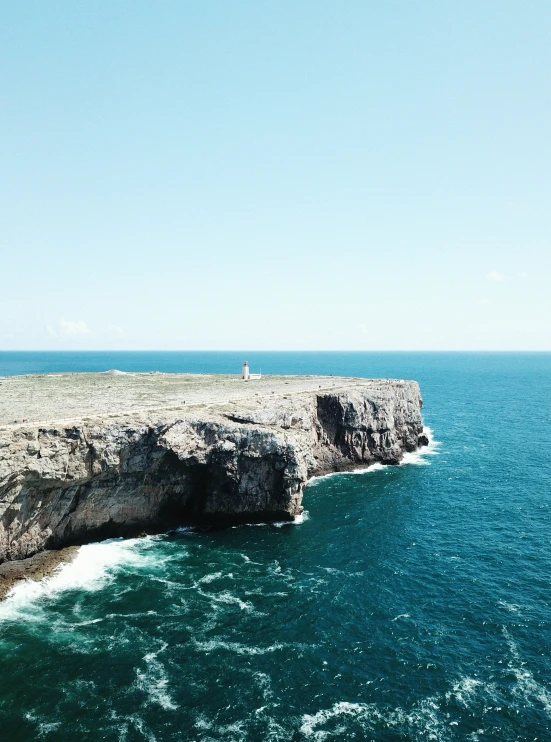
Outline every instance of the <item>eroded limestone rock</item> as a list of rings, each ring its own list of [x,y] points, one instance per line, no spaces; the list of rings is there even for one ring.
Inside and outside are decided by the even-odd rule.
[[[333,380],[331,388],[293,392],[272,394],[268,385],[242,400],[125,415],[112,419],[100,417],[63,424],[34,425],[0,428],[0,560],[25,558],[45,548],[57,548],[112,536],[128,536],[163,530],[183,524],[220,524],[291,519],[302,511],[302,491],[310,476],[380,462],[395,465],[405,453],[427,443],[422,426],[420,389],[415,381]]]

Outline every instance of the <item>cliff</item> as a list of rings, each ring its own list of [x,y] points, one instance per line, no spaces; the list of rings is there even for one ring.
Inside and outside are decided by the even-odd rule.
[[[397,464],[405,451],[411,451],[427,442],[423,432],[420,391],[417,382],[316,377],[270,377],[247,383],[230,377],[138,374],[73,374],[69,375],[1,378],[0,382],[0,561],[25,558],[38,552],[103,538],[159,531],[185,524],[223,524],[292,519],[300,513],[304,485],[311,476],[375,463]],[[26,422],[12,421],[19,409]]]

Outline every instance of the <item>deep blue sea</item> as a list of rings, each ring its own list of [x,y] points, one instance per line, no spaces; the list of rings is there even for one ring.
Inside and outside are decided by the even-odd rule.
[[[181,531],[143,539],[105,542],[82,547],[75,561],[41,583],[22,584],[0,607],[0,741],[67,740],[230,742],[367,740],[386,741],[542,741],[551,739],[551,354],[547,353],[127,353],[0,353],[0,374],[118,369],[238,373],[246,356],[253,372],[334,374],[418,379],[425,400],[424,417],[437,443],[405,465],[315,479],[304,492],[305,519],[301,524],[249,526],[206,532]]]

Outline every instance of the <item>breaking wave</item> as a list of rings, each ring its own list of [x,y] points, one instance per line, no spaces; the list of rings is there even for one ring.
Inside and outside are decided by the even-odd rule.
[[[154,549],[156,537],[144,537],[137,539],[113,539],[81,546],[73,560],[57,567],[53,574],[38,581],[32,580],[24,580],[14,586],[0,605],[0,620],[19,618],[31,620],[40,618],[40,608],[45,600],[52,599],[68,591],[99,591],[115,580],[118,573],[125,570],[147,570],[159,566],[160,560]]]
[[[405,452],[398,465],[400,466],[409,465],[418,465],[425,466],[430,465],[430,461],[425,457],[440,454],[439,448],[442,443],[434,439],[432,428],[425,426],[424,431],[429,441],[428,445],[421,448],[413,452]],[[311,477],[307,484],[310,485],[325,479],[346,476],[362,475],[391,468],[391,466],[377,462],[365,467],[361,467],[349,470],[338,472],[330,472],[326,474]]]

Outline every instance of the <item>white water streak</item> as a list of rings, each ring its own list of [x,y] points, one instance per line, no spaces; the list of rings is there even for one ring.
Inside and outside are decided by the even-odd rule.
[[[178,708],[178,704],[173,701],[168,691],[169,680],[163,664],[157,657],[167,648],[168,644],[164,643],[160,649],[155,652],[148,653],[143,658],[146,664],[146,671],[136,670],[138,688],[146,693],[151,703],[158,705],[165,710],[174,710]]]

